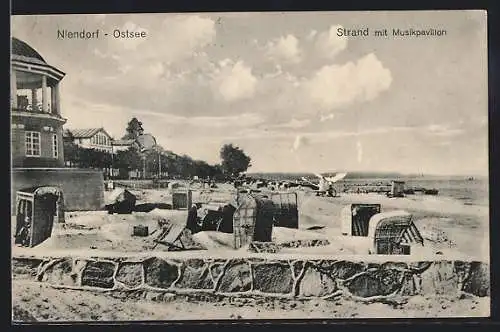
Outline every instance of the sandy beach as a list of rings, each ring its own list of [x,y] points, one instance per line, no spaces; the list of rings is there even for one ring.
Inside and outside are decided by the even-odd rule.
[[[102,294],[75,290],[55,289],[43,284],[24,281],[13,281],[13,320],[26,322],[61,321],[115,321],[192,320],[234,320],[257,319],[271,320],[278,318],[290,320],[297,319],[328,319],[377,318],[381,317],[398,319],[413,318],[463,317],[486,317],[489,313],[490,297],[477,298],[470,295],[459,299],[445,296],[426,297],[418,296],[408,301],[403,299],[387,303],[363,303],[343,299],[333,300],[297,300],[265,298],[224,298],[169,296],[150,294]]]
[[[278,227],[273,228],[273,240],[282,243],[299,239],[329,239],[330,245],[313,248],[300,248],[310,253],[339,254],[352,255],[369,253],[359,239],[347,238],[341,235],[341,210],[347,205],[353,203],[372,203],[381,204],[382,212],[401,210],[410,212],[425,241],[421,252],[425,255],[434,255],[438,252],[442,255],[457,254],[488,260],[489,254],[489,222],[488,207],[479,205],[466,205],[452,197],[415,195],[411,195],[401,198],[391,198],[378,194],[342,194],[337,197],[317,197],[311,192],[298,190],[299,230],[291,233],[289,229]],[[152,233],[157,229],[159,219],[168,219],[176,223],[184,223],[187,215],[186,211],[155,209],[149,212],[134,212],[130,214],[109,214],[105,211],[67,212],[65,227],[56,226],[51,237],[35,248],[39,254],[44,250],[85,249],[109,250],[127,252],[151,251],[154,244],[154,236],[140,238],[131,236],[134,225],[146,225]],[[198,243],[203,248],[232,250],[232,235],[215,232],[202,232],[193,237],[186,233],[183,240],[195,247]],[[168,189],[147,190],[131,190],[138,198],[137,204],[148,203],[163,204],[170,200]],[[227,187],[213,192],[193,192],[193,201],[228,200],[232,197]],[[168,250],[163,246],[158,246],[153,250],[160,251]]]
[[[292,319],[317,319],[386,317],[390,318],[487,316],[489,311],[489,297],[480,298],[472,296],[419,296],[388,303],[369,303],[346,299],[324,300],[233,298],[207,298],[167,295],[104,293],[52,288],[48,285],[22,280],[13,280],[13,298],[14,318],[42,321],[63,320],[87,321],[116,320],[253,319],[270,319],[282,316]],[[456,255],[487,260],[489,251],[488,234],[488,207],[477,205],[465,205],[451,197],[427,196],[413,196],[401,198],[391,198],[375,194],[342,194],[338,197],[317,197],[312,192],[298,191],[299,230],[275,227],[273,231],[273,242],[280,243],[301,239],[326,239],[331,243],[325,246],[283,249],[281,253],[299,255],[315,254],[352,255],[367,255],[359,241],[347,241],[340,234],[340,212],[345,205],[352,203],[378,203],[382,205],[382,211],[405,210],[414,214],[414,221],[425,240],[426,257],[446,258]],[[167,217],[177,222],[184,222],[187,212],[155,209],[150,212],[136,212],[126,215],[112,215],[104,211],[68,212],[65,227],[55,228],[53,236],[34,249],[22,249],[28,253],[36,249],[37,254],[62,251],[71,252],[93,249],[97,252],[104,251],[127,254],[167,251],[167,247],[159,246],[154,249],[152,237],[136,238],[130,236],[133,225],[147,225],[154,231],[158,219]],[[202,232],[184,239],[215,253],[232,251],[232,235],[215,232]],[[160,203],[168,201],[168,192],[164,190],[132,190],[139,198],[138,203]],[[221,193],[212,193],[212,197],[221,197]]]

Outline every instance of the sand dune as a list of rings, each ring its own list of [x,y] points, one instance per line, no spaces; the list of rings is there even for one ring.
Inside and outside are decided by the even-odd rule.
[[[219,250],[223,249],[228,250],[232,250],[234,246],[234,239],[233,234],[224,233],[213,231],[204,231],[192,235],[193,240],[205,248],[209,250]]]

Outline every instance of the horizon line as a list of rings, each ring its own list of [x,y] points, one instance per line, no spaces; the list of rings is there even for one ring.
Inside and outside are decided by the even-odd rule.
[[[489,177],[489,174],[481,174],[472,172],[470,173],[440,174],[438,173],[414,172],[388,171],[366,171],[368,170],[360,171],[359,170],[353,171],[340,170],[338,171],[327,171],[317,172],[322,174],[335,173],[360,174],[365,174],[369,173],[377,175],[383,175],[396,174],[402,176],[420,176],[443,177]],[[246,174],[275,174],[279,173],[284,174],[313,174],[316,172],[310,171],[247,171]]]

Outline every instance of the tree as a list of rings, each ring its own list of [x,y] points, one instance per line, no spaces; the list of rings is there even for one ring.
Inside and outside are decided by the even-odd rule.
[[[78,158],[78,152],[79,148],[74,142],[74,136],[68,129],[63,137],[63,144],[64,156],[65,160],[69,165],[71,167],[78,166],[79,161]]]
[[[162,158],[160,159],[162,166],[162,172],[166,171],[165,170],[166,164],[165,159],[162,155],[161,147],[157,146],[158,147],[153,150],[145,151],[142,157],[146,157],[146,168],[148,172],[150,175],[155,177],[159,175],[159,160],[157,159]]]
[[[128,122],[126,130],[126,134],[123,137],[123,139],[137,139],[137,137],[143,134],[144,130],[142,126],[142,122],[141,122],[136,118],[134,117]]]
[[[221,165],[223,170],[225,174],[232,177],[236,177],[247,170],[251,165],[251,158],[245,154],[243,150],[236,146],[233,146],[233,144],[225,144],[221,149],[220,153],[220,157],[222,161]]]
[[[118,151],[115,157],[114,163],[114,167],[119,169],[120,177],[128,177],[128,171],[138,169],[142,169],[142,161],[141,157],[139,153],[135,148],[132,147],[123,151]]]
[[[207,162],[200,160],[195,160],[193,164],[194,168],[194,175],[197,176],[202,179],[207,179],[211,174],[211,170],[212,166],[210,166]]]
[[[223,180],[223,169],[221,165],[219,164],[215,164],[217,165],[213,165],[211,171],[210,176],[212,179]]]

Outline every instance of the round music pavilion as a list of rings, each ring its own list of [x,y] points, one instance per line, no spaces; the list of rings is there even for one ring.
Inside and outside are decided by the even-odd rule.
[[[13,168],[38,167],[64,167],[64,156],[62,140],[62,128],[66,121],[61,114],[59,87],[61,81],[65,75],[65,73],[47,63],[39,53],[26,43],[16,38],[12,38],[11,83],[11,136],[12,164]]]
[[[60,85],[65,73],[47,62],[35,49],[23,41],[12,37],[11,52],[11,127],[12,203],[15,210],[16,195],[18,191],[28,188],[46,186],[52,186],[60,189],[65,193],[65,210],[94,210],[103,208],[104,202],[103,193],[104,185],[102,172],[98,170],[70,168],[65,167],[63,136],[63,126],[67,121],[62,115],[60,91]]]

